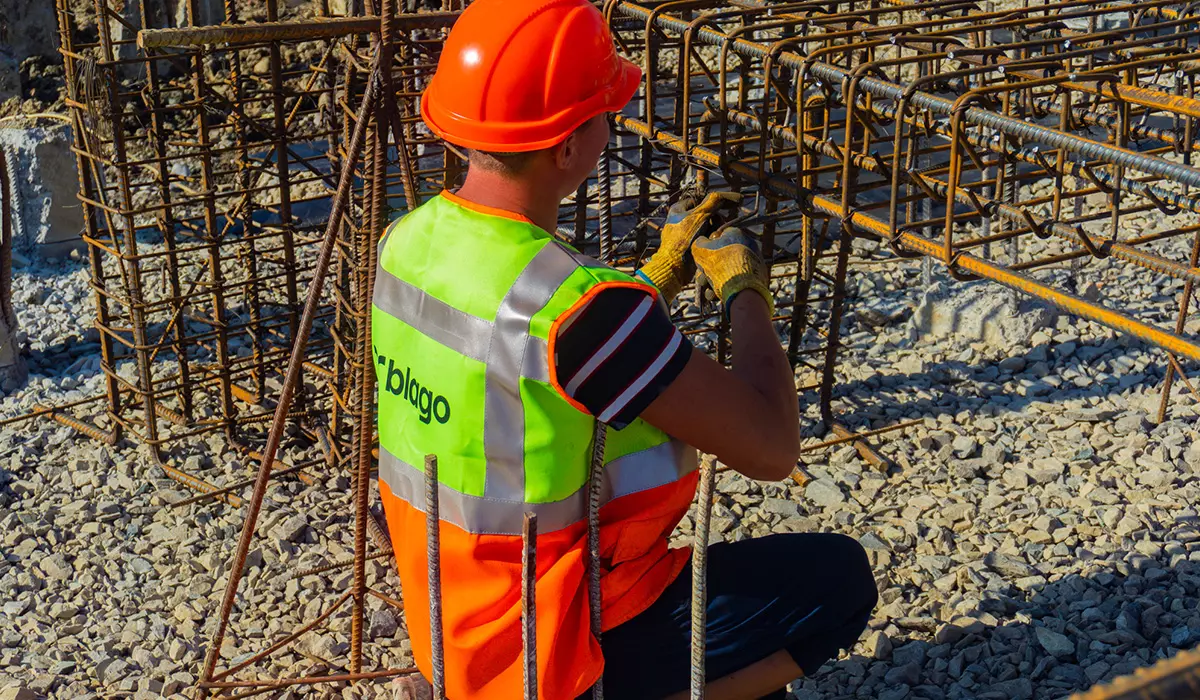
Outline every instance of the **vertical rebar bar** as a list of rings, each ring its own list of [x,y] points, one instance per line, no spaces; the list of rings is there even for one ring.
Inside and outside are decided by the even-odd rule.
[[[715,477],[714,459],[706,456],[702,459],[693,542],[692,563],[691,626],[691,651],[690,700],[703,700],[706,680],[706,672],[707,570],[707,553],[711,519],[711,509]]]
[[[302,370],[308,341],[316,315],[321,291],[332,255],[341,219],[346,211],[354,182],[353,173],[355,163],[361,151],[367,124],[373,109],[379,82],[377,61],[372,68],[358,113],[358,121],[347,148],[346,162],[332,203],[323,241],[315,266],[297,335],[292,346],[285,377],[247,511],[218,615],[218,619],[201,675],[201,682],[211,680],[214,672],[234,604],[276,455],[282,440],[292,401]]]
[[[137,393],[141,394],[146,443],[153,446],[158,440],[155,405],[155,381],[150,362],[150,345],[147,325],[141,263],[138,251],[133,182],[125,132],[121,123],[124,112],[124,98],[116,73],[118,64],[108,22],[109,9],[102,0],[94,1],[104,60],[98,71],[105,85],[105,108],[112,121],[113,166],[117,175],[124,250],[118,262],[126,279],[126,300],[134,340],[138,379]],[[111,233],[113,239],[117,239],[117,232],[114,228]]]
[[[84,129],[81,97],[78,93],[78,54],[75,49],[75,13],[68,0],[57,0],[58,30],[64,69],[65,94],[71,102],[71,127],[77,139],[84,147],[74,149],[78,183],[85,230],[88,240],[88,260],[91,283],[96,292],[93,296],[96,312],[96,326],[107,327],[111,324],[111,293],[103,269],[104,250],[98,243],[101,239],[97,208],[92,203],[99,201],[97,191],[99,187],[92,169],[94,155],[83,137]],[[115,341],[111,334],[100,333],[101,366],[105,377],[108,416],[112,425],[112,432],[119,441],[124,427],[116,418],[121,405],[121,386],[115,371]],[[102,34],[108,29],[102,24],[98,29]]]
[[[427,455],[425,461],[425,483],[429,608],[433,700],[445,700],[445,680],[441,590],[439,508],[438,464],[436,455]]]
[[[574,241],[574,247],[581,250],[587,234],[587,219],[588,183],[586,180],[577,188],[575,202]]]
[[[1,339],[16,346],[17,318],[11,302],[13,227],[12,193],[10,187],[8,159],[4,149],[0,146],[0,333],[8,335]],[[0,356],[9,355],[19,362],[20,348],[11,346],[7,352],[0,352]]]
[[[295,235],[292,208],[292,201],[285,103],[282,56],[279,41],[271,41],[269,45],[269,69],[273,106],[276,173],[279,190],[279,214],[285,272],[284,279],[287,298],[289,337],[294,338],[297,330],[299,303],[298,281],[296,276]],[[266,0],[267,19],[271,22],[278,21],[278,0]]]
[[[217,360],[217,372],[219,379],[222,422],[226,437],[236,440],[235,423],[237,409],[233,398],[225,276],[223,263],[222,234],[218,230],[215,194],[216,184],[212,136],[210,132],[209,112],[206,97],[209,91],[204,60],[205,51],[197,50],[192,57],[192,95],[195,103],[197,144],[201,167],[200,178],[200,190],[203,194],[204,239],[207,245],[211,307],[210,312],[215,327],[214,354]],[[197,26],[198,0],[189,0],[187,7],[188,25],[193,27]],[[148,425],[154,422],[154,416],[147,416]]]
[[[589,578],[589,606],[591,631],[598,644],[601,640],[602,624],[602,603],[600,541],[600,503],[602,492],[607,430],[607,424],[597,420],[595,424],[588,487],[587,520],[587,539]],[[592,700],[603,700],[604,694],[603,675],[592,686]]]
[[[524,696],[525,700],[538,700],[538,695],[536,625],[537,515],[527,511],[524,515],[522,549],[522,631]]]
[[[151,141],[158,164],[156,175],[158,182],[158,195],[164,205],[156,215],[156,222],[168,253],[166,265],[169,293],[172,298],[179,299],[182,292],[179,273],[180,262],[176,237],[176,223],[173,212],[170,182],[171,176],[168,159],[167,134],[163,119],[159,109],[161,100],[160,78],[158,74],[159,64],[151,52],[147,54],[144,65],[147,83],[144,94],[149,104],[150,128],[153,134]],[[190,364],[185,343],[184,323],[175,323],[172,333],[172,346],[179,369],[179,381],[175,393],[183,416],[191,420],[193,404]],[[141,8],[141,23],[144,28],[152,26],[147,8],[144,3]]]
[[[612,212],[612,185],[610,172],[611,146],[606,143],[597,165],[597,179],[599,191],[598,198],[598,234],[599,244],[598,259],[607,264],[611,264],[614,257],[612,246],[613,233],[611,220]]]

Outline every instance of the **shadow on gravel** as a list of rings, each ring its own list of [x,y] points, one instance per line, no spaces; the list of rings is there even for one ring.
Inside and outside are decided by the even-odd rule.
[[[1186,559],[1200,551],[1200,532],[1193,521],[1191,527],[1197,538],[1183,544],[1139,546],[1139,551],[1118,553],[1111,561],[1096,561],[1086,575],[1071,574],[1048,584],[1042,574],[1055,565],[1030,566],[1023,558],[989,555],[984,566],[960,566],[958,583],[965,577],[986,580],[983,598],[974,605],[958,592],[959,584],[945,594],[949,602],[965,613],[873,620],[878,629],[867,631],[858,650],[874,656],[855,655],[826,665],[818,676],[795,683],[792,690],[797,700],[828,700],[836,698],[959,700],[1044,700],[1062,698],[1200,644],[1200,561]],[[1161,550],[1155,557],[1140,553],[1156,546]]]
[[[1006,360],[969,363],[955,359],[922,365],[921,371],[874,375],[869,378],[838,382],[834,389],[834,402],[850,408],[837,413],[845,426],[857,427],[882,421],[881,425],[906,419],[952,415],[964,410],[976,410],[986,405],[992,406],[995,413],[1022,413],[1032,402],[1054,404],[1060,401],[1118,397],[1128,389],[1148,382],[1150,387],[1161,384],[1166,363],[1160,356],[1146,356],[1150,348],[1138,341],[1123,337],[1066,344],[1074,347],[1062,350],[1062,344],[1040,345]],[[815,413],[819,398],[816,390],[800,394],[800,411]],[[1001,369],[1005,362],[1020,369]],[[914,397],[915,392],[925,392],[929,397]],[[1082,386],[1073,382],[1079,376]]]

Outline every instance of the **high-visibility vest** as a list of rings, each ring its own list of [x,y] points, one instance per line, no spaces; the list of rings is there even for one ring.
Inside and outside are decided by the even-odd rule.
[[[378,382],[379,485],[397,561],[415,664],[431,676],[423,459],[429,453],[438,457],[442,606],[447,695],[452,700],[521,696],[521,536],[524,512],[537,513],[537,655],[540,698],[570,700],[588,689],[602,672],[602,653],[589,628],[586,541],[586,500],[595,418],[557,389],[552,359],[557,327],[600,290],[614,286],[651,287],[564,246],[524,217],[466,202],[445,191],[391,226],[381,245],[372,312],[372,342]],[[650,605],[686,565],[688,551],[667,549],[667,537],[688,509],[696,489],[696,451],[640,419],[625,428],[607,431],[601,514],[602,628],[607,629],[627,621]]]

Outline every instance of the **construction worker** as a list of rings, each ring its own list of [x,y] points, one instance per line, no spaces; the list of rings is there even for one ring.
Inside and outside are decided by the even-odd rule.
[[[415,662],[426,678],[432,677],[423,462],[427,453],[438,456],[441,590],[446,696],[452,700],[522,697],[521,573],[523,513],[537,513],[537,682],[541,699],[568,700],[584,694],[603,675],[608,698],[663,698],[687,690],[689,679],[689,550],[668,548],[668,537],[690,508],[697,484],[697,449],[755,480],[782,480],[799,459],[799,418],[794,376],[771,322],[773,307],[766,267],[751,238],[733,228],[715,238],[703,236],[737,195],[715,193],[672,209],[658,250],[633,277],[574,251],[554,238],[559,202],[586,180],[610,136],[607,113],[623,109],[637,89],[641,70],[617,55],[603,17],[588,0],[477,0],[457,19],[421,103],[422,117],[433,133],[467,151],[470,169],[460,190],[443,192],[391,225],[382,243],[371,319],[379,398],[379,486],[396,556]],[[709,548],[707,666],[710,698],[784,697],[783,687],[856,642],[878,597],[863,549],[851,538],[833,534],[782,534]],[[722,301],[732,327],[733,367],[727,370],[691,345],[669,321],[667,306],[692,274],[698,264]],[[587,483],[597,420],[607,425],[600,527],[602,643],[590,632],[586,544]]]

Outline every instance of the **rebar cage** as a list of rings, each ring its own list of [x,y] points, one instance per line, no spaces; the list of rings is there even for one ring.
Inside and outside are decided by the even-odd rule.
[[[1132,4],[1087,2],[987,6],[960,2],[787,3],[613,2],[605,5],[619,44],[643,62],[646,78],[636,115],[617,117],[618,125],[643,138],[642,159],[657,150],[674,156],[670,166],[643,168],[673,181],[717,173],[730,185],[755,194],[749,215],[770,218],[796,209],[795,224],[785,217],[756,229],[778,265],[797,255],[792,356],[802,361],[807,311],[817,299],[831,301],[823,351],[821,405],[827,423],[845,289],[847,239],[862,239],[859,249],[889,258],[926,256],[945,265],[956,280],[990,279],[1170,351],[1162,414],[1179,357],[1196,358],[1187,312],[1196,269],[1199,170],[1191,166],[1195,118],[1200,112],[1194,93],[1197,41],[1193,11],[1162,2]],[[1175,310],[1114,294],[1108,308],[1077,296],[1090,263],[1106,259],[1175,281]],[[1115,276],[1106,264],[1092,278],[1101,281]],[[1153,224],[1127,225],[1152,212]],[[1069,276],[1041,272],[1067,266]],[[819,261],[835,259],[824,274]]]
[[[125,437],[146,445],[164,474],[212,497],[249,508],[202,678],[205,690],[239,697],[295,684],[395,675],[394,658],[363,647],[365,598],[401,603],[367,583],[366,563],[390,554],[385,530],[368,505],[375,421],[368,317],[379,236],[390,220],[462,180],[465,155],[435,139],[420,121],[418,99],[459,6],[395,8],[388,0],[285,6],[225,0],[218,17],[197,0],[177,3],[57,0],[106,388],[104,413],[84,418],[57,406],[39,411],[111,444]],[[987,279],[1168,351],[1160,419],[1166,415],[1173,382],[1200,353],[1190,306],[1200,252],[1200,171],[1192,166],[1200,37],[1194,6],[1168,2],[992,2],[876,0],[866,3],[679,0],[655,3],[607,0],[604,12],[622,51],[642,65],[645,79],[636,99],[612,120],[617,130],[596,171],[562,210],[556,237],[627,271],[653,252],[666,208],[686,194],[710,187],[744,193],[737,224],[758,236],[772,265],[777,327],[800,376],[800,395],[844,441],[855,437],[836,422],[837,363],[847,306],[863,300],[857,263],[922,257],[958,280]],[[354,529],[353,557],[292,573],[314,593],[308,622],[251,650],[257,637],[240,626],[235,608],[267,482],[289,474],[313,483],[346,474]],[[298,636],[346,613],[350,629],[344,672],[314,678],[294,656],[278,661]],[[675,320],[698,345],[729,361],[729,327],[699,289],[691,288],[676,302]],[[174,464],[211,436],[260,464],[254,480],[221,463],[186,472]],[[1128,268],[1144,279],[1170,281],[1167,294],[1148,299],[1120,291]],[[1081,290],[1087,281],[1111,285],[1104,304]],[[887,463],[860,440],[855,445],[878,467]],[[349,580],[334,582],[332,573],[351,568]],[[1195,679],[1194,663],[1176,678]]]

